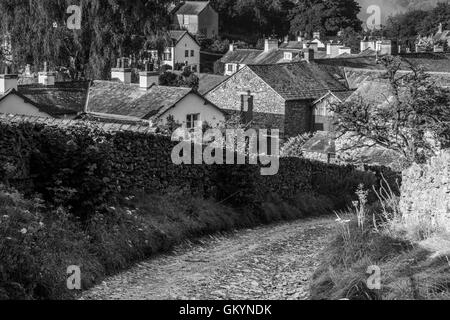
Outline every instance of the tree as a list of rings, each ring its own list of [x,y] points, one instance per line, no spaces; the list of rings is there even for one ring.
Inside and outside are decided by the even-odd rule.
[[[294,8],[290,12],[291,23],[290,30],[292,34],[297,34],[300,32],[305,32],[310,35],[314,32],[318,31],[327,36],[334,36],[341,30],[349,27],[358,32],[362,30],[362,22],[357,18],[361,8],[355,0],[305,0],[303,1],[298,1]]]
[[[0,34],[11,34],[14,63],[21,66],[27,63],[32,63],[37,67],[41,68],[44,61],[48,61],[50,67],[69,67],[71,58],[75,61],[74,65],[78,71],[91,78],[108,79],[109,71],[119,56],[134,56],[142,50],[147,38],[155,37],[164,27],[169,25],[167,9],[170,0],[162,0],[158,1],[148,0],[125,1],[119,0],[78,0],[76,5],[81,5],[81,30],[70,30],[66,24],[68,18],[67,9],[74,2],[70,0],[1,0],[0,5]]]
[[[212,0],[212,5],[218,12],[220,16],[220,25],[221,33],[234,40],[242,40],[246,42],[254,44],[260,37],[274,35],[279,37],[283,37],[289,33],[289,19],[288,14],[294,5],[294,0]]]
[[[197,91],[199,87],[199,79],[196,75],[186,68],[185,68],[183,72],[179,75],[169,71],[167,71],[160,75],[159,80],[159,85],[165,86],[180,87],[186,87],[191,88]]]
[[[386,72],[384,77],[390,88],[391,97],[386,96],[386,101],[371,102],[358,99],[331,106],[332,111],[337,115],[336,129],[341,134],[353,133],[357,138],[353,147],[357,148],[378,146],[386,149],[395,151],[404,156],[408,164],[415,162],[422,163],[436,152],[439,147],[449,147],[450,141],[450,91],[437,86],[421,68],[409,64],[409,72],[399,72],[403,62],[398,58],[387,56],[382,59]]]

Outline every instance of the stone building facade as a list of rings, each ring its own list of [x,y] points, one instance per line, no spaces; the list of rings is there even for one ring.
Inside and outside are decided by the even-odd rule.
[[[346,90],[345,86],[336,80],[330,75],[323,72],[308,62],[265,65],[248,65],[206,93],[205,97],[220,108],[229,113],[242,112],[248,112],[246,102],[250,99],[253,124],[254,128],[269,129],[279,129],[281,138],[284,139],[308,132],[313,130],[312,104],[318,98],[330,90]]]

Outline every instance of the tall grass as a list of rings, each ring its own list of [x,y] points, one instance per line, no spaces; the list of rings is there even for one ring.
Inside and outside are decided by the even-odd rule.
[[[337,213],[337,220],[336,230],[329,245],[320,256],[320,265],[313,277],[311,287],[311,299],[367,299],[371,300],[392,299],[450,299],[450,269],[449,258],[444,254],[438,254],[423,247],[418,241],[430,235],[423,230],[418,233],[414,230],[410,230],[403,220],[399,208],[399,198],[392,190],[385,180],[380,189],[373,189],[379,201],[369,205],[366,200],[367,192],[360,187],[356,193],[357,200],[353,201],[353,206],[346,211]],[[369,266],[378,266],[381,271],[381,290],[369,289],[368,283],[369,275],[367,271]]]

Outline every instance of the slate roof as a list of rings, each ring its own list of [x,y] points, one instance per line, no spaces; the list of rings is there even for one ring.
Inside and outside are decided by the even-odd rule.
[[[264,50],[252,49],[235,49],[234,51],[228,52],[220,59],[221,62],[226,64],[229,63],[250,65],[253,64],[268,64],[285,63],[290,61],[284,59],[284,52],[291,52],[293,55],[293,61],[300,61],[300,50],[294,49],[276,49],[265,52]]]
[[[348,98],[348,101],[353,101],[357,102],[362,100],[366,103],[369,103],[375,105],[382,105],[387,104],[392,101],[393,97],[394,97],[391,86],[387,80],[378,79],[378,80],[367,81],[361,84],[357,90]]]
[[[314,136],[305,143],[302,148],[304,151],[309,152],[327,154],[336,154],[336,149],[334,137],[334,134],[328,132],[320,131],[314,134]]]
[[[263,51],[264,50],[248,49],[236,49],[233,51],[229,51],[219,60],[223,63],[249,64],[253,64],[256,59]]]
[[[86,103],[87,96],[89,85],[89,81],[73,81],[69,82],[61,82],[57,83],[53,86],[46,86],[38,84],[18,86],[18,91],[23,95],[35,103],[39,108],[53,116],[57,116],[67,114],[77,114],[83,111]]]
[[[249,65],[248,67],[286,100],[291,100],[316,99],[324,95],[329,91],[343,91],[347,90],[346,86],[332,77],[331,75],[323,71],[314,64],[303,62],[269,65]]]
[[[350,68],[344,68],[344,72],[349,86],[349,88],[358,88],[363,82],[377,80],[384,77],[385,70],[356,69]],[[431,81],[434,81],[436,85],[443,87],[450,87],[450,72],[428,72]],[[406,71],[399,71],[399,75],[408,72]]]
[[[190,36],[194,41],[196,43],[200,46],[200,45],[197,40],[196,37],[192,36],[188,31],[182,30],[171,30],[169,31],[168,32],[170,37],[172,41],[172,45],[175,46],[176,46],[181,39],[186,35]]]
[[[138,118],[141,119],[148,119],[161,114],[166,111],[187,95],[192,92],[192,88],[158,86],[154,86],[147,90],[141,89],[138,84],[125,84],[117,82],[103,81],[94,81],[89,93],[89,101],[87,111],[89,113],[111,114]]]
[[[222,82],[227,79],[227,78],[228,77],[219,75],[203,73],[199,73],[195,74],[199,77],[199,87],[198,92],[202,95],[203,95]]]
[[[22,98],[26,102],[32,104],[42,112],[46,113],[51,116],[56,118],[68,115],[74,115],[83,112],[86,102],[89,84],[89,81],[72,81],[68,82],[58,82],[53,86],[46,86],[39,84],[19,85],[17,90],[11,90],[4,94],[0,99],[4,98],[9,94],[15,94]]]
[[[178,15],[198,15],[210,4],[209,1],[187,1],[182,5],[180,6],[178,10],[177,9],[175,13]]]

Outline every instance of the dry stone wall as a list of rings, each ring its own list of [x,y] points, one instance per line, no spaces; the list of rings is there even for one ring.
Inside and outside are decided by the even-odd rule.
[[[273,176],[261,176],[260,165],[176,165],[172,163],[171,152],[176,143],[171,141],[170,137],[148,133],[146,128],[84,122],[57,120],[50,124],[40,121],[36,122],[26,118],[13,122],[0,116],[0,183],[5,182],[22,189],[43,194],[47,200],[67,203],[72,206],[79,206],[81,211],[88,211],[121,194],[132,193],[139,190],[149,193],[181,192],[187,195],[194,195],[205,198],[210,198],[235,206],[257,205],[265,201],[269,195],[276,194],[279,199],[288,202],[294,201],[299,193],[320,194],[332,197],[340,201],[350,198],[361,182],[368,188],[378,182],[375,172],[357,170],[350,166],[344,167],[296,158],[281,158],[279,172]]]
[[[408,227],[413,228],[417,227],[422,229],[426,228],[431,232],[444,230],[450,233],[450,149],[442,152],[439,156],[432,158],[426,165],[414,165],[403,173],[400,208],[403,215],[404,221]]]

